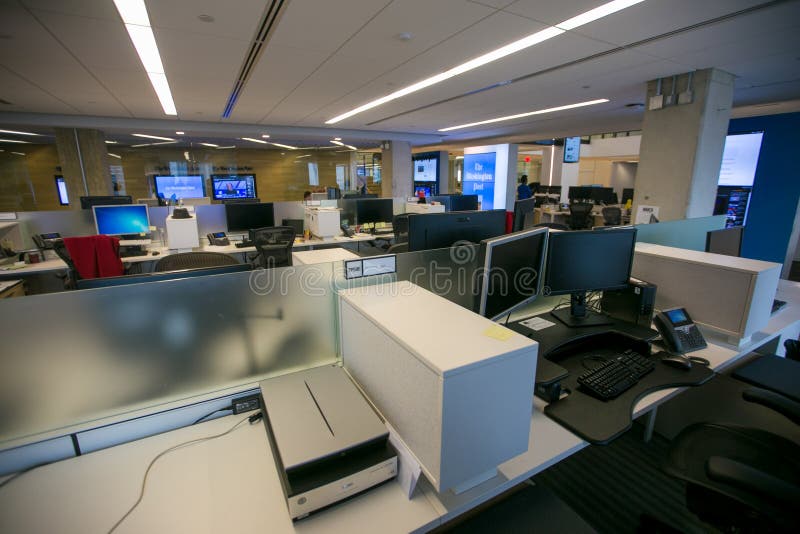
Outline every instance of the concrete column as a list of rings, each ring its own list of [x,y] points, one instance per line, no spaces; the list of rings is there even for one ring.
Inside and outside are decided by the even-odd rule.
[[[694,71],[690,95],[680,95],[687,90],[689,74],[677,76],[673,98],[672,78],[661,80],[665,106],[660,109],[652,109],[651,98],[657,93],[657,80],[648,82],[647,95],[648,108],[644,116],[640,155],[635,186],[634,211],[639,204],[658,206],[660,221],[709,216],[713,214],[719,172],[733,99],[734,75],[715,69]]]
[[[112,195],[111,177],[104,133],[98,130],[88,129],[56,128],[56,145],[62,170],[70,198],[77,200],[79,196],[92,195]]]
[[[449,159],[448,161],[449,153],[446,151],[439,151],[439,189],[439,194],[445,194],[449,193]]]
[[[382,149],[382,197],[405,198],[413,196],[413,180],[411,146],[410,142],[398,141],[383,141],[381,145]]]
[[[516,199],[518,180],[517,171],[518,145],[509,143],[508,148],[506,171],[506,176],[502,176],[502,169],[498,169],[496,180],[499,181],[505,179],[506,183],[506,203],[505,208],[507,212],[513,212]],[[501,206],[495,206],[496,210]],[[510,231],[510,223],[509,228]]]
[[[563,163],[563,146],[558,146],[554,145],[543,150],[542,171],[542,185],[561,185],[561,194],[560,203],[569,203],[568,197],[569,187],[579,185],[579,163]],[[552,175],[552,180],[549,184],[549,179]]]

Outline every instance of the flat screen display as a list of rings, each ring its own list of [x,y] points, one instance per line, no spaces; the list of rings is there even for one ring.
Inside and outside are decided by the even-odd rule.
[[[56,176],[55,179],[59,201],[59,205],[69,205],[68,193],[65,181],[63,176]]]
[[[719,186],[753,186],[763,135],[763,131],[754,133],[728,135],[726,139],[718,182]]]
[[[482,210],[490,210],[494,209],[494,192],[495,186],[496,152],[486,152],[488,153],[470,154],[465,154],[463,162],[463,169],[462,190],[464,195],[477,195]]]
[[[413,167],[413,178],[415,182],[436,182],[438,178],[438,171],[439,159],[438,154],[426,154],[415,156],[412,161]]]
[[[141,204],[132,204],[128,205],[108,206],[93,206],[93,210],[97,234],[114,235],[123,235],[130,234],[149,233],[149,226],[148,206]]]
[[[212,184],[213,198],[217,200],[228,199],[251,198],[257,198],[255,175],[211,175]]]
[[[203,176],[194,175],[192,176],[155,176],[155,184],[157,196],[163,198],[170,199],[193,198],[201,198],[205,196],[204,191],[204,181]]]
[[[569,137],[564,139],[564,152],[563,163],[579,163],[581,138],[579,137]]]
[[[274,208],[272,203],[229,203],[225,205],[227,228],[229,232],[246,232],[252,229],[255,229],[274,226]]]

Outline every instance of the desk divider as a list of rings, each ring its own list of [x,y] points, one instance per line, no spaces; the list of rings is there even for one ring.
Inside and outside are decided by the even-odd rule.
[[[726,215],[717,215],[713,216],[661,222],[652,224],[644,224],[636,225],[637,231],[637,242],[643,242],[699,251],[705,251],[706,235],[708,231],[725,228]]]

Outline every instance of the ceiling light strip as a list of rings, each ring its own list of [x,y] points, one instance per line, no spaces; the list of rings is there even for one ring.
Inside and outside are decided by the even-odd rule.
[[[19,140],[7,139],[0,139],[0,143],[11,143],[26,144],[30,144],[30,142],[28,141]]]
[[[165,114],[170,115],[178,115],[169,86],[161,58],[150,23],[144,0],[114,0],[115,4],[138,55]]]
[[[560,35],[566,31],[571,30],[588,23],[644,1],[645,0],[614,0],[603,5],[523,38],[461,64],[448,70],[425,79],[380,98],[372,101],[326,121],[325,124],[334,124],[360,113],[418,91],[500,59]]]
[[[131,135],[136,137],[152,139],[166,141],[176,141],[172,138],[171,138],[146,134],[144,134],[132,133]]]
[[[539,110],[518,114],[496,118],[444,128],[437,130],[440,132],[445,132],[454,130],[467,128],[475,126],[511,120],[536,115],[551,113],[571,109],[599,104],[609,102],[608,98],[589,101]]]
[[[5,134],[23,135],[30,136],[40,136],[41,134],[26,132],[10,130],[4,130],[0,129],[0,133]]]

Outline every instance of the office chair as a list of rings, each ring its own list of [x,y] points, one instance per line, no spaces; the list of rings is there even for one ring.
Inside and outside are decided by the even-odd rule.
[[[74,263],[62,239],[59,239],[53,243],[53,249],[60,259],[66,264],[68,269],[66,275],[56,275],[60,278],[63,278],[64,289],[77,289],[77,282],[80,278]]]
[[[392,254],[408,252],[408,242],[404,242],[400,243],[396,243],[392,245],[387,249],[387,253]]]
[[[726,532],[800,532],[800,516],[797,512],[797,506],[800,501],[800,445],[782,436],[760,429],[716,423],[697,423],[686,428],[676,437],[664,466],[666,472],[687,483],[686,492],[687,507],[702,520]],[[785,416],[794,425],[800,424],[800,404],[780,394],[758,388],[748,388],[741,394],[744,401],[760,404]]]
[[[603,207],[602,210],[602,214],[605,226],[616,226],[621,225],[622,212],[619,207]]]
[[[231,265],[236,265],[240,263],[236,258],[225,253],[213,252],[188,252],[169,255],[158,260],[153,268],[153,272],[162,272],[189,269],[216,267]]]
[[[532,226],[535,228],[538,227],[546,227],[552,229],[558,230],[562,230],[566,231],[570,229],[569,227],[565,225],[560,223],[547,222],[538,223]]]
[[[257,229],[252,231],[254,244],[258,252],[256,258],[261,268],[268,268],[288,266],[292,265],[291,249],[295,238],[295,231],[293,227],[280,226]]]
[[[591,223],[590,221],[593,204],[591,203],[576,202],[569,205],[570,216],[569,223],[570,229],[575,230],[586,229],[591,227]]]

